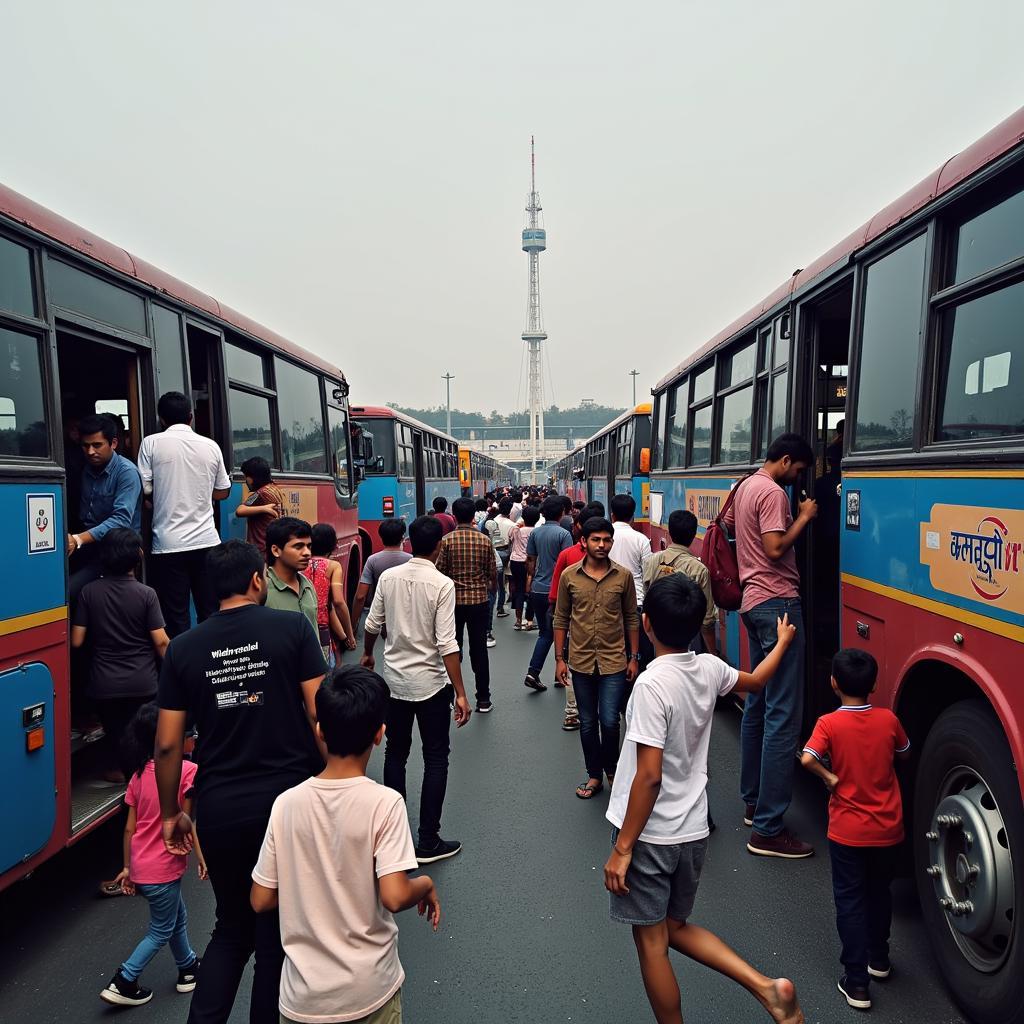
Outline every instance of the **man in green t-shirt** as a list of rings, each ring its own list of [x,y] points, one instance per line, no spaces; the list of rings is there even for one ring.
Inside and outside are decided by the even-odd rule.
[[[267,574],[266,605],[271,608],[300,612],[306,615],[316,633],[318,629],[318,601],[314,586],[303,574],[311,559],[311,526],[306,522],[295,517],[285,516],[268,523],[266,534],[266,555],[268,567]]]

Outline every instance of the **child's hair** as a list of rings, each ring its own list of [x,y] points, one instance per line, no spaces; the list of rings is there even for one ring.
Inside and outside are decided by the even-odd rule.
[[[869,652],[855,648],[846,648],[839,650],[832,658],[831,673],[840,691],[845,694],[865,699],[874,688],[877,677],[878,667],[876,660]]]
[[[522,511],[522,519],[527,526],[531,527],[535,527],[540,517],[540,512],[535,506],[526,506]]]
[[[99,543],[99,559],[103,574],[108,576],[123,575],[133,572],[142,561],[142,538],[134,529],[119,527],[109,530]]]
[[[159,709],[156,702],[148,702],[140,707],[124,732],[122,740],[122,749],[126,765],[130,766],[132,774],[141,775],[149,761],[153,759]]]
[[[272,482],[271,468],[267,460],[260,456],[253,456],[243,462],[240,467],[243,475],[251,478],[256,490]]]
[[[702,589],[682,572],[658,577],[645,593],[643,612],[648,617],[651,628],[659,642],[667,647],[678,650],[686,650],[703,623],[707,610],[707,602]]]
[[[377,731],[386,720],[389,689],[384,680],[371,670],[353,664],[339,666],[324,682],[316,693],[315,702],[318,722],[329,752],[337,757],[360,754],[369,748]]]
[[[337,545],[337,536],[334,527],[328,523],[315,523],[311,529],[311,551],[314,556],[323,557],[330,557]]]

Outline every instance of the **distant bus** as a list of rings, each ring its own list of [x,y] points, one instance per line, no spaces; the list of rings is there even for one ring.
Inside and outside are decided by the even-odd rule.
[[[264,455],[285,495],[287,511],[313,522],[331,522],[339,535],[335,557],[343,564],[350,592],[359,574],[361,557],[349,455],[348,388],[342,371],[195,289],[0,185],[0,513],[12,534],[4,550],[9,585],[0,598],[0,758],[7,784],[4,827],[0,832],[0,888],[7,886],[117,812],[124,790],[92,785],[103,768],[92,729],[73,730],[72,708],[81,708],[85,678],[70,679],[67,534],[79,511],[67,499],[79,491],[80,474],[67,475],[66,466],[81,466],[71,434],[78,417],[100,411],[115,414],[122,426],[119,452],[134,460],[144,435],[158,430],[156,404],[159,394],[173,390],[192,395],[196,430],[218,442],[233,478],[232,494],[214,510],[221,537],[245,536],[245,525],[231,514],[244,496],[239,464],[250,455]]]
[[[584,473],[587,484],[587,500],[599,500],[610,514],[609,500],[615,493],[631,493],[636,502],[636,527],[644,533],[648,532],[649,467],[652,407],[650,403],[642,403],[618,417],[589,439],[586,444]]]
[[[549,482],[559,494],[568,496],[574,501],[589,501],[585,476],[586,448],[585,444],[577,447],[561,459],[549,465],[548,471]]]
[[[518,481],[518,472],[507,465],[482,452],[461,445],[458,450],[459,464],[459,482],[463,496],[481,497],[499,487],[512,486]]]
[[[357,475],[360,479],[358,494],[359,528],[366,557],[382,547],[378,532],[379,524],[384,519],[398,517],[410,522],[430,508],[435,497],[444,496],[450,503],[460,496],[457,441],[450,436],[389,407],[371,406],[352,406],[351,411]]]

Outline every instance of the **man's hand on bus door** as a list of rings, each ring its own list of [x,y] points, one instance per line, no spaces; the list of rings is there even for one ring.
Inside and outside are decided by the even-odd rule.
[[[806,497],[806,492],[801,492],[804,497],[798,504],[798,516],[806,522],[810,522],[816,518],[818,511],[818,506],[816,501],[812,498]]]
[[[169,853],[177,855],[185,855],[191,851],[193,844],[193,835],[194,825],[189,815],[181,811],[176,817],[162,819],[162,831],[165,847]]]

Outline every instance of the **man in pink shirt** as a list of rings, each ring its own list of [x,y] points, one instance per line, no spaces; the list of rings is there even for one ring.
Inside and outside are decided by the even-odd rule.
[[[817,513],[817,504],[811,499],[800,500],[797,519],[793,520],[790,497],[784,488],[797,484],[803,472],[815,462],[811,446],[797,434],[781,434],[769,447],[764,467],[741,483],[724,521],[736,539],[737,558],[743,594],[740,611],[748,636],[752,671],[775,646],[777,619],[786,613],[798,632],[773,678],[760,693],[747,695],[741,729],[741,794],[745,804],[744,823],[754,828],[746,849],[752,854],[790,859],[811,857],[814,848],[791,834],[784,826],[784,815],[790,803],[803,706],[805,641],[799,587],[800,582],[793,545]]]

